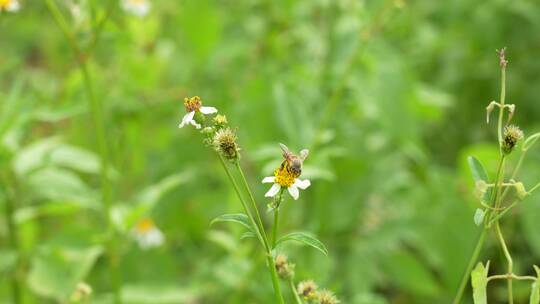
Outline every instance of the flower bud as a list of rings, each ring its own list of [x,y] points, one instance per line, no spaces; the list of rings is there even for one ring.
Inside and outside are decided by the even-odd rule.
[[[503,140],[501,144],[501,149],[503,153],[507,155],[511,153],[518,141],[522,138],[523,138],[523,133],[519,127],[514,125],[510,125],[505,127],[504,132],[504,136]]]
[[[295,265],[294,264],[288,263],[287,257],[285,255],[279,254],[275,259],[275,264],[276,270],[280,278],[284,279],[285,280],[292,279],[294,276],[294,269]]]
[[[337,299],[337,298],[331,291],[327,290],[321,290],[323,291],[319,292],[318,299],[319,297],[319,304],[337,304],[341,302]]]
[[[221,114],[217,114],[213,119],[214,124],[219,128],[220,127],[225,127],[228,123],[226,116]]]
[[[317,293],[318,286],[314,281],[310,280],[306,280],[299,283],[297,287],[297,292],[303,299],[305,301],[308,303],[316,303],[317,300],[318,302],[318,291]]]
[[[240,148],[238,146],[237,141],[237,137],[235,133],[232,129],[228,128],[224,128],[217,131],[213,139],[213,143],[215,150],[228,160],[232,161],[236,161],[240,158],[239,152]]]

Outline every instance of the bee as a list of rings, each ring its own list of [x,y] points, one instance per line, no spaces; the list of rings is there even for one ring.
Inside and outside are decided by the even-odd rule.
[[[281,165],[281,168],[286,168],[290,172],[299,177],[302,171],[303,162],[307,157],[309,153],[309,149],[304,149],[300,151],[300,155],[298,156],[294,154],[290,151],[288,147],[280,143],[280,146],[283,152],[284,161]]]

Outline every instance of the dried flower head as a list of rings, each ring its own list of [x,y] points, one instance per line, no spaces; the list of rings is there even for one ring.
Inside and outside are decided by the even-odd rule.
[[[504,136],[503,140],[501,144],[501,149],[505,155],[511,153],[518,141],[523,138],[524,135],[521,129],[517,126],[513,125],[509,125],[504,128]]]
[[[278,274],[280,278],[288,280],[294,277],[294,269],[295,265],[288,262],[287,257],[284,255],[280,254],[276,256],[275,261],[275,266]]]
[[[323,290],[319,292],[318,295],[319,304],[336,304],[340,303],[340,302],[335,295],[331,291],[327,290]]]
[[[19,10],[20,8],[20,4],[18,0],[0,0],[0,12],[4,11],[9,12],[15,12]]]
[[[314,281],[310,280],[306,280],[300,282],[297,287],[297,292],[303,299],[305,301],[309,303],[312,303],[318,300],[318,294],[317,292],[318,286]]]
[[[237,143],[237,137],[234,131],[230,128],[225,128],[218,130],[215,134],[213,139],[213,143],[215,150],[228,160],[233,161],[237,161],[240,157],[239,153],[240,149]]]

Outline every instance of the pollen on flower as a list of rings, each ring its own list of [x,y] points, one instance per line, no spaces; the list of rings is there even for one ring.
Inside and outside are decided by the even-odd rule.
[[[19,6],[19,4],[18,0],[0,0],[0,12],[3,11],[14,11],[18,10]]]
[[[194,96],[190,98],[184,98],[184,105],[187,112],[198,111],[201,107],[202,105],[201,100],[199,96]]]
[[[288,170],[287,166],[281,166],[281,167],[275,170],[274,174],[276,183],[283,187],[287,187],[287,188],[294,184],[295,180],[298,176],[299,175],[294,173],[290,170]]]

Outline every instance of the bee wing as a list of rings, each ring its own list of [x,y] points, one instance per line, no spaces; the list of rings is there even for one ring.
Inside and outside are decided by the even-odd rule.
[[[308,149],[304,149],[300,151],[300,157],[303,162],[306,158],[307,158],[309,154],[309,150]]]
[[[285,154],[289,154],[290,152],[289,148],[285,145],[281,143],[279,143],[280,147]]]

